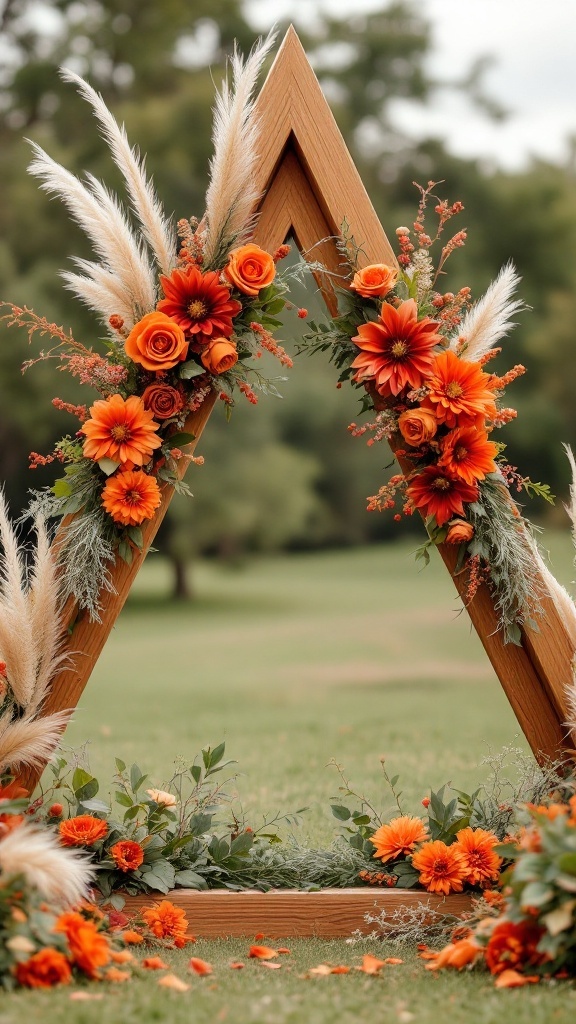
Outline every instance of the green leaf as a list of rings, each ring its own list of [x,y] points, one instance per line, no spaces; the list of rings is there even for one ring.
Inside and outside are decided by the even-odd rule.
[[[72,488],[69,482],[64,477],[56,480],[51,488],[52,493],[58,498],[64,498],[69,497],[72,493]]]
[[[142,774],[141,770],[137,764],[132,764],[130,771],[130,786],[135,794],[148,776]]]
[[[207,372],[204,366],[200,365],[193,360],[191,360],[183,364],[180,368],[179,375],[181,379],[188,380],[200,375],[204,374]]]
[[[172,448],[174,447],[181,448],[189,444],[195,440],[196,435],[186,432],[178,432],[169,437],[166,442]]]
[[[112,474],[117,470],[120,463],[106,457],[98,460],[98,465],[103,472],[104,472],[106,476],[110,476]]]
[[[192,765],[190,768],[190,773],[197,786],[200,780],[202,774],[202,770],[200,766],[196,765]]]
[[[121,541],[118,547],[118,552],[119,556],[127,565],[131,565],[133,559],[133,555],[132,550],[129,544],[125,541]]]
[[[371,820],[369,816],[365,814],[363,814],[353,817],[353,820],[356,825],[365,825],[370,824],[370,820]]]
[[[126,766],[125,762],[118,758],[115,758],[116,767],[118,772],[122,773],[126,770]]]
[[[560,856],[557,861],[560,871],[566,874],[572,875],[576,875],[576,853],[567,852]]]
[[[191,888],[197,890],[204,890],[208,889],[208,885],[205,879],[200,875],[189,869],[186,869],[175,872],[175,885],[179,887]]]
[[[133,801],[131,797],[124,792],[118,791],[115,794],[115,798],[116,802],[122,806],[127,807],[133,807]]]
[[[247,856],[253,845],[254,841],[254,836],[252,832],[243,832],[234,839],[231,844],[230,851],[233,856]]]
[[[108,902],[112,905],[114,909],[121,912],[125,904],[125,898],[119,894],[113,894],[110,898]]]
[[[331,809],[333,814],[338,820],[345,821],[351,819],[351,814],[350,810],[346,807],[342,805],[331,805]]]
[[[80,802],[85,810],[104,813],[108,814],[112,808],[103,801],[96,799],[82,799]]]
[[[554,894],[553,888],[540,881],[534,881],[527,884],[522,891],[521,901],[523,907],[532,906],[537,907],[541,907],[548,903],[553,898]]]
[[[137,548],[141,549],[143,546],[143,536],[142,529],[138,526],[129,526],[126,530],[127,535]]]

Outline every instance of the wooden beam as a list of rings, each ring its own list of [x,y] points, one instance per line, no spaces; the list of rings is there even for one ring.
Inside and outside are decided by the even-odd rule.
[[[426,905],[431,912],[458,916],[471,908],[471,900],[468,894],[454,894],[445,898],[419,891],[400,889],[363,888],[323,889],[319,891],[276,890],[264,893],[254,891],[232,892],[223,889],[204,892],[182,889],[171,890],[167,898],[187,914],[190,924],[190,932],[194,937],[211,938],[241,937],[252,938],[260,932],[268,939],[298,937],[342,938],[351,937],[356,930],[366,935],[375,928],[365,920],[367,914],[377,916],[382,910],[389,917],[404,910]],[[127,896],[123,912],[134,916],[155,901],[152,895]],[[394,922],[390,921],[389,931],[394,931]]]

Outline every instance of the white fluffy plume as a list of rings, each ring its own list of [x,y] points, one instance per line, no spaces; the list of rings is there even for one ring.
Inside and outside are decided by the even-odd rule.
[[[70,710],[48,715],[38,714],[15,719],[8,713],[0,717],[0,771],[16,772],[26,768],[43,769],[61,740],[62,733],[68,723],[71,714]]]
[[[231,59],[232,86],[226,78],[216,99],[213,130],[214,154],[210,164],[210,182],[206,196],[207,241],[205,247],[205,261],[208,266],[218,253],[240,239],[249,228],[254,205],[258,197],[253,184],[253,174],[256,161],[259,126],[253,112],[254,103],[253,96],[261,66],[277,35],[273,30],[265,40],[254,47],[245,62],[236,48]]]
[[[572,524],[572,535],[574,547],[576,548],[576,462],[571,447],[564,443],[564,448],[571,467],[572,475],[572,482],[569,490],[570,502],[565,507]]]
[[[132,311],[126,325],[129,329],[141,317],[155,308],[156,298],[155,276],[147,253],[135,235],[118,200],[101,182],[88,174],[86,185],[74,175],[55,161],[36,144],[32,143],[35,158],[29,166],[29,172],[40,179],[44,190],[61,198],[78,224],[85,231],[101,261],[100,267],[114,278],[115,290],[125,297],[125,306]],[[83,278],[77,274],[72,289],[93,309],[96,296],[93,287],[94,282],[89,264],[86,265],[88,287],[85,293],[81,291]],[[100,306],[96,309],[107,319],[109,312]],[[102,288],[105,279],[100,278],[98,285]]]
[[[510,319],[523,308],[523,301],[511,299],[521,279],[511,261],[503,267],[498,276],[491,284],[482,298],[477,301],[467,313],[451,343],[452,350],[459,348],[459,338],[465,338],[465,344],[462,354],[468,360],[476,361],[495,346],[516,324]]]
[[[53,834],[46,829],[40,829],[26,822],[0,839],[0,873],[4,876],[14,876],[23,875],[29,885],[38,891],[49,901],[56,901],[64,905],[74,905],[87,896],[89,886],[95,876],[87,857],[78,851],[62,848]]]
[[[176,261],[175,235],[158,199],[151,180],[147,177],[143,160],[136,149],[130,146],[124,125],[119,125],[107,107],[101,95],[79,76],[70,70],[63,68],[60,73],[63,79],[76,85],[79,93],[89,102],[100,125],[102,135],[110,148],[114,160],[124,176],[132,207],[141,224],[143,232],[160,270],[168,276]]]
[[[9,684],[17,704],[29,714],[36,712],[42,704],[52,677],[67,656],[62,651],[63,639],[60,587],[55,563],[44,523],[40,521],[36,522],[37,543],[30,572],[26,572],[23,552],[19,545],[16,533],[9,519],[4,495],[0,492],[0,638],[0,657],[6,664]]]

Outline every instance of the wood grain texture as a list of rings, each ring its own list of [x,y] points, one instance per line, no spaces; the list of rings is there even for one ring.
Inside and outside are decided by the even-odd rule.
[[[422,892],[398,889],[367,888],[325,889],[315,892],[279,890],[262,893],[255,891],[232,892],[221,890],[206,892],[182,889],[173,890],[166,898],[185,911],[190,923],[190,933],[196,937],[209,938],[244,937],[253,939],[260,932],[268,939],[298,937],[348,938],[357,930],[367,935],[375,927],[366,922],[365,915],[385,911],[388,916],[415,908],[424,902],[434,912],[458,915],[471,908],[470,895],[458,894],[444,898]],[[127,896],[124,912],[129,915],[135,914],[155,901],[149,896]]]

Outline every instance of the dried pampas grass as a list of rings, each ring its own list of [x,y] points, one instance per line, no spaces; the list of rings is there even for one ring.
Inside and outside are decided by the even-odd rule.
[[[490,350],[516,325],[510,318],[518,313],[525,306],[521,300],[513,300],[512,296],[521,280],[511,262],[503,267],[495,281],[490,285],[484,296],[475,303],[466,315],[450,345],[453,350],[459,349],[460,338],[465,338],[465,343],[462,354],[466,360],[476,361]]]
[[[61,739],[61,735],[70,719],[71,711],[64,711],[49,715],[26,716],[14,719],[9,713],[0,717],[0,772],[9,771],[13,773],[24,768],[43,768],[50,759]]]
[[[87,857],[78,851],[62,848],[53,834],[45,828],[38,828],[25,822],[0,839],[0,874],[8,876],[23,876],[28,884],[39,892],[49,901],[54,901],[66,905],[74,905],[87,896],[94,874]]]

